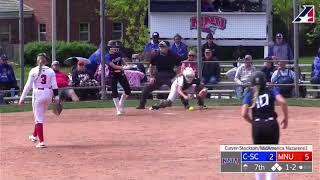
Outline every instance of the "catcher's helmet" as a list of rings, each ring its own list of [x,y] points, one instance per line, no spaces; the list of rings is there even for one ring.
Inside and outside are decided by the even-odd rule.
[[[260,85],[262,87],[266,87],[266,81],[267,83],[266,77],[264,73],[260,71],[256,72],[255,72],[252,77],[251,80],[251,86]]]
[[[185,70],[184,68],[183,75],[188,82],[191,82],[195,77],[195,73],[191,67],[187,67]]]

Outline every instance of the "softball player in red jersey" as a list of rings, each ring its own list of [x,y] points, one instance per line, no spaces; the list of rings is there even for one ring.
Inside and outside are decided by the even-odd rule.
[[[45,113],[48,108],[49,104],[53,101],[57,101],[59,100],[57,83],[56,78],[54,71],[50,68],[46,66],[48,60],[47,56],[43,53],[42,53],[37,56],[37,62],[38,66],[33,68],[29,73],[29,76],[18,104],[21,105],[24,103],[24,99],[30,90],[33,89],[32,100],[32,104],[35,122],[35,125],[33,134],[29,136],[29,140],[36,142],[39,138],[39,143],[35,146],[38,148],[45,148],[43,132],[43,125],[45,117]]]

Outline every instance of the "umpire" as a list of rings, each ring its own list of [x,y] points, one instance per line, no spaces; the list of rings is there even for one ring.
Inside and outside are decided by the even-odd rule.
[[[175,77],[176,74],[174,70],[175,66],[177,67],[181,65],[182,58],[175,54],[170,51],[169,50],[169,42],[160,41],[159,46],[159,51],[155,52],[151,58],[149,69],[150,75],[150,84],[149,84],[143,88],[139,106],[136,107],[136,109],[145,109],[145,103],[146,105],[148,95],[154,90],[159,88],[163,85],[168,85],[170,88],[171,84],[171,80]]]

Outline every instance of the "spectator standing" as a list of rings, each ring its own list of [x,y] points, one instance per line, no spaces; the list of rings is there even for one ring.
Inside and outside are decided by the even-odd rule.
[[[77,63],[77,66],[72,73],[72,86],[75,87],[87,87],[98,86],[99,84],[94,78],[87,70],[85,66],[85,62],[81,60],[80,59]],[[97,98],[97,94],[98,90],[96,89],[79,89],[75,90],[77,95],[79,96],[80,100],[95,99]]]
[[[275,71],[275,66],[274,68],[273,62],[271,57],[267,57],[263,60],[265,60],[264,65],[261,70],[265,75],[266,77],[267,82],[271,82],[271,78],[274,71]]]
[[[294,72],[286,67],[287,63],[287,61],[279,61],[277,70],[274,72],[271,78],[271,82],[274,84],[291,84],[287,86],[281,86],[279,87],[281,95],[287,98],[292,97],[293,90],[294,86],[292,85],[294,82],[295,72]]]
[[[289,47],[288,43],[285,42],[283,38],[283,34],[281,33],[277,33],[276,36],[275,43],[269,47],[268,54],[269,57],[272,57],[273,60],[288,60],[291,65],[292,63],[293,57],[293,53],[291,48]]]
[[[146,45],[144,49],[144,53],[152,53],[152,51],[160,49],[159,48],[159,39],[160,37],[158,32],[154,32],[152,35],[152,40]]]
[[[209,61],[211,62],[204,63],[202,75],[203,75],[203,83],[206,85],[212,85],[217,84],[220,80],[220,68],[219,63],[215,62],[217,60],[211,55],[213,54],[211,50],[212,49],[206,49],[205,52],[205,59],[204,57],[203,61]]]
[[[190,50],[188,54],[188,58],[184,61],[183,60],[180,72],[182,73],[187,67],[191,67],[195,73],[197,78],[198,76],[199,78],[198,73],[198,68],[196,60],[197,56],[196,57],[196,52],[192,50]]]
[[[61,71],[60,70],[60,65],[59,61],[53,61],[51,67],[54,71],[56,76],[56,80],[57,82],[58,88],[64,88],[69,86],[70,83],[71,85],[69,77]],[[73,89],[60,89],[59,92],[60,99],[65,99],[69,98],[73,101],[79,101],[79,97],[78,97]]]
[[[169,51],[169,43],[167,42],[162,41],[159,43],[160,51],[155,53],[152,55],[149,68],[150,76],[150,84],[144,87],[140,98],[140,103],[137,107],[137,109],[145,109],[145,107],[149,93],[156,89],[157,89],[163,85],[168,85],[170,88],[171,84],[171,80],[175,77],[176,74],[174,70],[175,66],[180,66],[182,60],[181,57],[177,56],[176,54]]]
[[[218,60],[219,56],[218,51],[218,45],[214,43],[214,39],[213,34],[209,33],[206,37],[207,41],[206,43],[202,45],[202,57],[206,56],[205,55],[205,51],[206,49],[210,49],[212,51],[212,55],[215,60]]]
[[[20,88],[17,85],[17,81],[15,75],[14,70],[12,66],[13,65],[8,64],[8,59],[6,55],[2,55],[0,58],[0,90],[7,90],[14,89],[16,90]]]
[[[256,72],[255,66],[254,68],[252,61],[252,56],[250,55],[246,55],[244,59],[244,64],[243,64],[237,69],[234,81],[240,86],[236,88],[237,97],[240,98],[241,98],[244,96],[248,89],[248,87],[250,84],[250,80],[251,76]]]
[[[181,43],[182,38],[181,35],[177,34],[176,34],[173,39],[174,39],[174,42],[172,46],[171,47],[171,51],[175,53],[183,59],[186,59],[188,54],[188,46],[182,42]]]
[[[311,81],[310,79],[311,84],[320,84],[320,49],[319,47],[317,54],[317,56],[316,56],[312,65],[312,66]],[[320,92],[318,92],[316,96],[316,98],[320,98]],[[317,88],[320,88],[315,86],[314,88],[319,89]]]
[[[101,63],[101,44],[99,47],[88,59],[90,62],[89,64],[86,64],[86,68],[88,72],[92,75],[94,75],[98,67]]]

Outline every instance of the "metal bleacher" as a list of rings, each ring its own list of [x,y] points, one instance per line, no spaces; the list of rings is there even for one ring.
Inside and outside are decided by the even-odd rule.
[[[220,99],[221,98],[230,98],[230,99],[235,97],[235,87],[238,86],[234,81],[227,80],[226,76],[226,72],[233,67],[231,64],[222,64],[220,65],[221,71],[221,80],[218,84],[206,86],[209,90],[208,91],[211,95],[211,97]],[[320,85],[310,84],[311,74],[310,72],[301,72],[302,80],[301,82],[300,80],[299,86],[303,86],[307,87],[307,94],[311,95],[320,92]],[[94,86],[96,87],[74,87],[60,88],[63,89],[100,89],[103,87],[99,86]],[[154,97],[159,94],[168,94],[170,90],[166,89],[167,90],[156,90],[151,93]],[[4,101],[9,102],[13,102],[19,100],[19,96],[15,96],[13,97],[4,97]],[[137,95],[141,94],[143,86],[135,88],[131,93]],[[310,64],[299,64],[299,67],[311,67]],[[12,90],[0,90],[0,93],[12,92]],[[106,94],[110,96],[111,92],[107,86],[107,89]],[[31,96],[27,96],[25,100],[29,101],[33,98]],[[254,66],[261,69],[262,65],[262,64],[258,64]],[[319,89],[314,89],[315,85]],[[121,94],[122,92],[121,87],[120,89],[119,88]],[[19,93],[22,91],[16,91]]]

